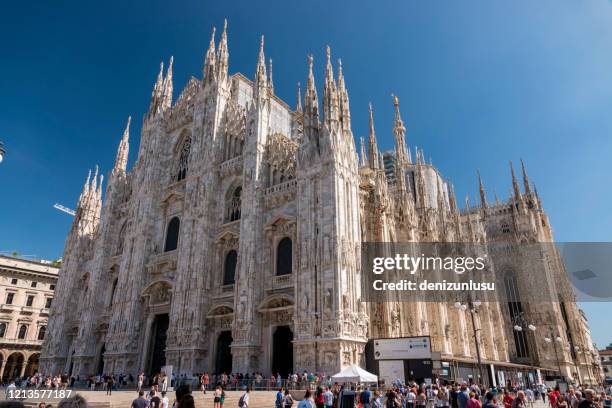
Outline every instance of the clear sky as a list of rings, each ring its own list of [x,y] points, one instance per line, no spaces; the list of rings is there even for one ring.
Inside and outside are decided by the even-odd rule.
[[[392,93],[399,95],[409,145],[423,147],[427,156],[455,185],[459,196],[477,196],[476,169],[480,168],[488,191],[506,198],[510,185],[508,161],[523,158],[551,219],[557,241],[612,241],[612,2],[608,0],[509,0],[422,1],[418,0],[286,1],[145,1],[103,2],[36,0],[4,3],[0,17],[0,136],[8,152],[0,168],[0,250],[51,259],[60,257],[72,217],[51,208],[56,201],[73,209],[88,169],[98,163],[106,174],[112,167],[116,148],[128,115],[133,115],[130,162],[134,161],[139,139],[140,125],[161,60],[174,56],[175,97],[191,75],[199,77],[212,26],[222,27],[224,16],[229,20],[230,71],[253,76],[261,33],[266,35],[266,56],[274,59],[275,92],[293,106],[297,81],[306,82],[308,52],[315,55],[315,77],[321,87],[326,44],[331,45],[333,58],[342,57],[349,92],[355,136],[367,134],[367,103],[373,102],[380,147],[392,148]],[[596,342],[601,346],[612,342],[612,330],[605,316],[612,311],[611,304],[585,304]]]

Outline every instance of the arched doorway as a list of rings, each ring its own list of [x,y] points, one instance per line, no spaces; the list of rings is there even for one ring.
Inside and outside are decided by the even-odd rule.
[[[98,361],[96,374],[106,374],[103,372],[104,368],[104,358],[105,348],[105,344],[103,344],[100,351],[98,355]]]
[[[169,325],[169,315],[167,313],[156,315],[153,324],[152,333],[154,334],[152,339],[153,343],[152,351],[151,355],[150,374],[154,375],[160,372],[162,367],[166,365],[166,348],[167,332]]]
[[[283,378],[293,371],[293,347],[292,343],[293,339],[293,334],[289,326],[277,326],[273,334],[272,365],[272,370],[273,374],[280,373]]]
[[[73,350],[71,354],[69,367],[68,370],[68,374],[71,375],[72,375],[74,366],[74,359],[75,351]]]
[[[217,374],[225,373],[230,374],[232,371],[232,360],[231,345],[233,341],[231,331],[224,331],[220,333],[217,342],[216,357],[216,361],[215,368]]]
[[[23,354],[19,353],[13,353],[7,358],[7,362],[5,368],[2,380],[5,382],[16,378],[20,375],[22,367],[24,363],[24,358]]]
[[[24,376],[29,377],[37,373],[38,371],[40,353],[35,353],[37,354],[34,354],[29,357]]]

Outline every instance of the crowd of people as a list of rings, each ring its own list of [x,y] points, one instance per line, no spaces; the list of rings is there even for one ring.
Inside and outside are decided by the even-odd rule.
[[[306,390],[304,398],[299,402],[297,408],[502,408],[531,408],[539,399],[550,408],[612,408],[612,387],[600,385],[596,389],[579,386],[571,386],[563,393],[558,386],[554,389],[541,385],[532,387],[486,388],[476,385],[460,384],[438,385],[410,383],[408,384],[394,384],[389,387],[345,387],[338,384],[323,387],[319,385],[314,392]],[[281,388],[276,395],[275,408],[291,408],[294,402],[293,398],[286,390]]]
[[[224,408],[226,390],[243,390],[239,403],[239,408],[248,408],[251,389],[276,389],[275,408],[312,408],[532,408],[536,402],[546,408],[612,408],[612,387],[601,385],[591,388],[584,386],[567,386],[551,388],[541,384],[533,387],[515,386],[486,388],[475,384],[438,384],[410,382],[406,384],[399,381],[385,385],[347,386],[332,382],[332,378],[324,374],[304,372],[300,374],[294,372],[285,377],[278,374],[265,377],[262,373],[240,374],[218,374],[201,373],[188,377],[184,375],[178,378],[174,374],[170,378],[163,373],[147,376],[142,372],[134,378],[130,375],[100,375],[87,378],[87,388],[91,390],[104,390],[110,395],[117,385],[128,388],[132,386],[137,389],[138,397],[132,401],[131,408],[196,408],[192,390],[197,386],[202,394],[212,393],[212,406],[203,408]],[[36,374],[19,382],[12,381],[8,388],[65,389],[72,388],[80,379],[66,374],[52,376]],[[175,399],[171,402],[167,394],[170,384],[176,388]],[[37,408],[51,408],[43,404]]]

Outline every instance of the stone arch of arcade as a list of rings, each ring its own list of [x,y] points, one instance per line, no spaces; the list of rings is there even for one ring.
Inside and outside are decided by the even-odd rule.
[[[3,382],[7,382],[13,379],[30,376],[37,372],[38,372],[40,353],[39,351],[9,350],[9,349],[0,351],[0,378]]]

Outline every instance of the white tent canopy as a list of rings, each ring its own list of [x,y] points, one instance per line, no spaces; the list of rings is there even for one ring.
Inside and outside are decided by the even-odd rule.
[[[338,373],[332,376],[332,381],[340,383],[346,382],[357,383],[375,383],[379,380],[377,376],[363,369],[357,365],[353,364],[353,365],[347,367]]]

